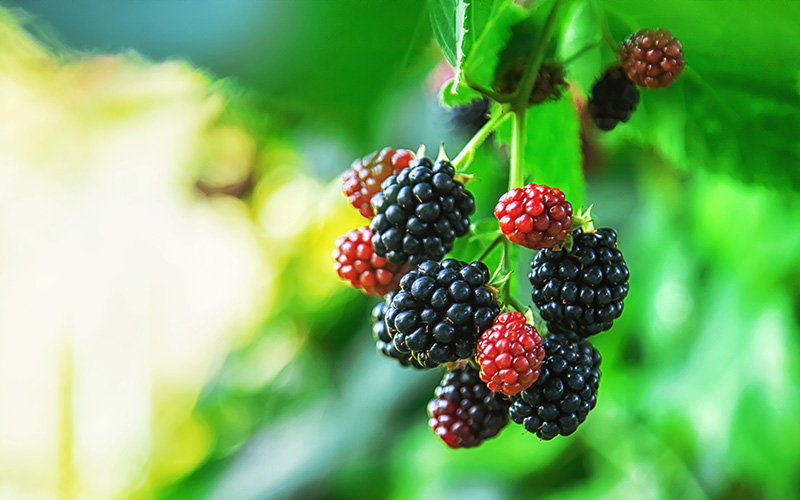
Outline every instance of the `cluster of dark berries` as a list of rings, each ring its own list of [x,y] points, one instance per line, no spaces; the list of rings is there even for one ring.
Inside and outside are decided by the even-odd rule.
[[[432,366],[473,357],[481,333],[490,327],[499,310],[494,291],[486,285],[490,278],[488,268],[481,262],[466,263],[452,259],[446,259],[441,262],[426,261],[404,275],[400,282],[400,291],[395,294],[385,318],[394,347],[402,353],[409,353],[423,366]]]
[[[551,333],[570,334],[587,337],[609,329],[615,319],[622,315],[623,299],[627,296],[629,272],[622,254],[617,248],[617,235],[613,229],[602,228],[594,232],[584,232],[579,228],[573,235],[573,245],[571,250],[547,250],[539,252],[532,262],[532,269],[529,278],[533,287],[532,297]]]
[[[389,262],[396,264],[407,262],[416,265],[428,260],[440,260],[452,249],[455,238],[467,234],[470,224],[469,216],[475,212],[475,202],[471,193],[465,189],[464,185],[455,179],[455,170],[448,160],[431,161],[427,158],[417,158],[398,174],[388,177],[382,184],[382,191],[373,196],[372,203],[376,214],[370,225],[373,235],[373,248],[377,254],[386,257]]]
[[[421,369],[426,368],[408,353],[403,353],[396,349],[393,344],[392,339],[385,321],[385,316],[386,312],[391,306],[391,302],[394,294],[389,292],[384,299],[373,307],[371,315],[373,337],[376,343],[376,347],[380,353],[387,357],[397,360],[400,365]]]
[[[524,426],[530,432],[534,433],[541,439],[549,440],[558,435],[571,435],[586,418],[590,410],[595,407],[600,375],[599,367],[601,360],[600,354],[587,340],[565,335],[551,334],[544,339],[545,358],[540,369],[539,377],[531,387],[510,398],[511,402],[510,415],[513,421]]]
[[[670,32],[664,29],[652,30],[645,29],[631,35],[622,43],[619,52],[620,63],[607,69],[593,87],[588,104],[588,111],[596,126],[602,130],[611,130],[620,122],[628,121],[639,102],[639,94],[637,86],[653,89],[669,86],[682,71],[685,65],[680,41],[672,36]]]

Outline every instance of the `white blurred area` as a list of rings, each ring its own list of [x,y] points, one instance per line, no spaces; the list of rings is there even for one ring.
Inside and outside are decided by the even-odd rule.
[[[273,270],[261,248],[258,234],[245,205],[232,197],[210,201],[195,194],[192,177],[224,102],[209,90],[209,81],[183,64],[171,63],[154,65],[132,57],[95,57],[64,63],[49,56],[0,9],[0,500],[99,499],[120,498],[143,483],[152,456],[187,419],[205,380],[213,373],[239,334],[252,332],[265,314]],[[194,429],[186,440],[202,448],[203,429]]]

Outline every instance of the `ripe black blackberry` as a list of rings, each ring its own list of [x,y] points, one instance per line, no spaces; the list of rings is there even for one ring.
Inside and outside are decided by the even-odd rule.
[[[470,103],[461,105],[454,106],[448,111],[449,121],[452,126],[457,132],[469,137],[477,133],[489,120],[490,105],[491,101],[486,97],[481,99],[473,99]]]
[[[468,448],[478,446],[484,441],[497,435],[501,429],[507,425],[509,418],[509,402],[502,394],[491,391],[479,377],[475,369],[468,366],[446,373],[435,392],[435,397],[428,403],[429,426],[450,448]]]
[[[616,247],[616,232],[609,228],[602,228],[594,232],[585,233],[580,229],[573,233],[573,248],[569,251],[541,250],[534,259],[529,279],[533,287],[532,299],[539,309],[551,333],[567,334],[574,333],[582,337],[587,337],[609,329],[615,319],[621,315],[629,287],[629,271],[622,254]]]
[[[372,328],[373,336],[376,342],[376,347],[379,352],[387,357],[395,359],[403,366],[409,366],[418,369],[426,369],[408,353],[401,353],[393,346],[391,337],[388,332],[384,319],[386,311],[389,307],[394,294],[390,293],[386,295],[385,300],[381,300],[372,310],[371,314]]]
[[[593,87],[591,96],[588,103],[588,111],[598,129],[607,131],[613,129],[620,122],[627,122],[638,104],[640,96],[636,85],[630,80],[620,65],[608,69]]]
[[[384,318],[395,348],[402,353],[410,353],[421,365],[431,367],[444,363],[472,357],[475,353],[478,339],[483,331],[489,328],[500,310],[492,290],[486,285],[490,278],[488,268],[481,262],[466,263],[452,259],[446,259],[440,263],[433,261],[426,261],[404,275],[400,282],[400,290],[394,296]]]
[[[373,235],[373,250],[393,264],[407,262],[416,265],[428,260],[440,260],[452,249],[455,238],[466,234],[470,225],[469,216],[475,212],[475,202],[472,195],[461,183],[454,180],[455,170],[448,160],[433,161],[423,157],[414,160],[397,175],[390,176],[382,184],[382,191],[371,198],[376,214],[370,225]]]
[[[564,436],[572,434],[596,405],[596,396],[601,373],[599,367],[601,360],[600,354],[587,340],[555,334],[551,334],[545,338],[543,343],[546,355],[540,369],[539,377],[530,388],[510,397],[510,417],[515,423],[523,424],[528,431],[534,433],[541,439],[549,440],[560,434]]]

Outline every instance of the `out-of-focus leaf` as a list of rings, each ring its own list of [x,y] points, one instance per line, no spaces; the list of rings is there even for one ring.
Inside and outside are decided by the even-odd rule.
[[[464,104],[468,104],[475,99],[482,99],[483,95],[467,86],[462,83],[460,84],[454,79],[444,85],[442,89],[441,98],[442,103],[450,107]]]
[[[567,22],[563,27],[559,37],[557,48],[557,55],[559,60],[568,61],[565,67],[569,80],[577,85],[582,94],[587,95],[590,89],[601,70],[601,48],[597,43],[603,43],[601,19],[591,1],[586,0],[573,3],[566,15]],[[594,45],[593,49],[585,49]]]
[[[585,198],[585,182],[581,166],[581,149],[579,135],[580,124],[576,109],[568,98],[563,98],[558,101],[531,107],[526,113],[524,156],[524,183],[545,184],[562,190],[575,209],[582,206]],[[509,145],[512,131],[511,121],[507,121],[499,128],[497,133],[500,140]]]
[[[480,36],[467,56],[462,67],[465,77],[471,81],[486,87],[491,87],[495,71],[498,64],[500,53],[507,45],[512,33],[512,26],[526,18],[527,12],[514,2],[498,3]]]

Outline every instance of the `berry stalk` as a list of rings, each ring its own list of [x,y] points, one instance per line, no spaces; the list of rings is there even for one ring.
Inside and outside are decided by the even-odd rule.
[[[456,170],[459,171],[466,167],[471,161],[475,151],[497,127],[501,124],[508,118],[509,114],[507,110],[503,110],[490,119],[470,140],[459,153],[451,163]]]

